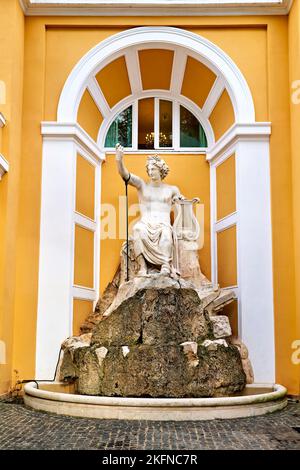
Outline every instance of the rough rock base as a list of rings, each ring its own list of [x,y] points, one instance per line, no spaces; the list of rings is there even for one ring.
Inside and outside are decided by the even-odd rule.
[[[228,344],[225,339],[216,339],[214,332],[215,328],[205,309],[207,302],[189,283],[160,276],[145,278],[137,278],[123,285],[112,304],[105,313],[102,320],[95,326],[93,332],[77,338],[70,338],[63,343],[64,355],[59,376],[63,380],[74,380],[77,392],[81,394],[113,396],[140,397],[209,397],[224,396],[240,391],[245,387],[246,379],[239,350],[236,346]]]

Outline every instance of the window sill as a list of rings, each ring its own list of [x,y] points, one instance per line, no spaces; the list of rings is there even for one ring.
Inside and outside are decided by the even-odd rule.
[[[176,150],[171,148],[165,149],[161,149],[137,150],[128,149],[124,149],[125,154],[133,155],[138,154],[146,155],[157,154],[169,154],[171,153],[176,154],[180,154],[184,155],[189,154],[194,154],[198,155],[201,154],[206,155],[207,151],[207,149],[205,148],[201,148],[193,150],[189,148],[190,149],[182,149]],[[105,149],[103,150],[105,154],[110,155],[115,154],[115,149]]]

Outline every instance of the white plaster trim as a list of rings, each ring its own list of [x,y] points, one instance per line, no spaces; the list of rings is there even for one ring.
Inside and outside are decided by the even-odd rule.
[[[218,233],[233,226],[237,224],[238,217],[237,216],[237,212],[233,212],[235,213],[230,214],[219,220],[215,222],[215,231]]]
[[[95,173],[95,198],[94,203],[95,211],[96,229],[94,235],[94,287],[95,291],[94,308],[100,296],[101,263],[100,265],[101,245],[101,238],[100,240],[101,232],[101,184],[102,164],[96,166]]]
[[[212,42],[194,33],[182,29],[170,27],[141,27],[130,29],[112,36],[103,41],[90,50],[76,65],[66,81],[60,97],[57,116],[59,122],[75,122],[80,101],[88,81],[108,60],[112,61],[112,55],[118,55],[128,47],[142,45],[146,43],[165,43],[170,45],[183,47],[189,50],[189,54],[195,57],[211,69],[218,75],[222,76],[231,99],[234,110],[236,121],[241,122],[255,122],[254,106],[250,90],[244,76],[229,56]]]
[[[0,181],[6,172],[7,173],[9,170],[9,164],[7,160],[6,160],[2,154],[0,154]]]
[[[231,126],[229,130],[216,142],[216,144],[209,148],[207,152],[207,160],[211,162],[219,157],[224,152],[226,148],[233,145],[237,140],[243,140],[243,139],[256,141],[261,140],[268,140],[271,133],[271,123],[267,122],[256,122],[254,123],[237,123]]]
[[[238,216],[237,225],[237,269],[239,292],[239,333],[243,342],[247,345],[254,372],[255,381],[274,381],[275,377],[274,312],[273,285],[272,246],[271,199],[270,183],[269,142],[265,140],[255,140],[248,138],[237,142],[235,151],[236,173],[236,207]]]
[[[99,159],[94,157],[93,155],[86,146],[83,146],[79,141],[75,141],[77,152],[85,159],[96,168],[99,163]],[[103,153],[101,154],[103,159],[105,157]]]
[[[97,145],[89,135],[83,130],[79,124],[75,123],[62,123],[47,121],[41,122],[41,132],[44,140],[65,141],[67,139],[73,139],[76,143],[80,145],[88,151],[94,158],[97,162],[105,160],[105,154],[99,149]]]
[[[286,15],[287,13],[288,15],[292,7],[294,0],[287,0],[284,2],[285,4]]]
[[[75,284],[72,288],[72,295],[73,299],[85,300],[89,300],[94,302],[98,300],[97,297],[97,295],[95,289],[87,288],[80,286],[76,286]]]
[[[74,216],[74,222],[75,224],[94,232],[96,231],[96,222],[88,217],[82,214],[75,211]]]
[[[137,149],[138,147],[138,100],[137,100],[133,102],[132,107],[132,148],[129,149]],[[105,140],[103,140],[103,145],[105,144]],[[99,133],[98,135],[98,143],[99,141]],[[100,128],[99,131],[100,133]]]
[[[212,147],[215,141],[213,129],[210,122],[207,117],[203,116],[201,109],[192,101],[183,95],[176,95],[167,90],[145,90],[135,97],[135,95],[124,98],[112,108],[110,116],[101,123],[97,139],[98,147],[104,151],[105,138],[111,124],[118,115],[124,110],[131,105],[134,105],[138,100],[151,97],[173,101],[174,110],[173,121],[173,125],[179,129],[179,105],[181,105],[188,109],[199,121],[203,128],[207,138],[208,147]],[[132,142],[133,146],[131,150],[138,150],[137,134],[138,118],[138,109],[133,113],[133,117],[132,124],[136,137]],[[173,145],[172,149],[176,151],[182,150],[184,152],[185,148],[180,148],[179,138],[174,131]],[[188,148],[185,150],[196,150],[194,149]]]
[[[91,77],[87,85],[87,87],[91,95],[101,114],[103,118],[109,116],[110,110],[110,108],[95,77]]]
[[[238,293],[239,317],[239,335],[248,348],[254,371],[255,381],[273,381],[275,376],[275,356],[274,333],[273,296],[272,243],[270,188],[269,149],[269,138],[271,130],[270,123],[256,123],[251,125],[241,124],[234,125],[208,152],[208,159],[210,163],[211,209],[211,227],[212,281],[217,284],[217,232],[235,224],[237,228],[237,275],[238,287],[234,290]],[[236,177],[236,212],[218,221],[216,219],[216,167],[228,158],[235,153]],[[260,361],[263,356],[265,361]]]
[[[210,220],[211,242],[211,278],[213,285],[217,284],[218,274],[217,243],[217,237],[215,229],[216,216],[217,212],[217,202],[216,173],[216,167],[210,164]]]
[[[32,6],[30,4],[30,0],[19,0],[19,3],[21,7],[24,14],[26,14]]]
[[[224,152],[220,152],[218,156],[209,162],[212,168],[213,167],[217,167],[220,165],[231,156],[235,153],[236,141],[234,141],[224,149]]]
[[[221,289],[227,291],[225,290],[233,291],[235,294],[237,301],[239,297],[239,290],[237,285],[233,285],[233,286],[224,287]]]
[[[6,119],[4,115],[0,112],[0,128],[3,128],[6,124]]]
[[[203,106],[202,111],[204,116],[208,118],[211,114],[217,103],[221,95],[225,88],[225,85],[223,80],[222,77],[217,77],[211,89]]]
[[[187,53],[184,49],[180,48],[176,48],[174,52],[172,72],[171,76],[170,91],[175,95],[180,95],[181,93],[182,85],[184,77],[187,59]]]
[[[287,15],[293,0],[220,0],[216,1],[210,0],[142,0],[89,0],[85,1],[79,0],[19,0],[25,14],[31,16],[43,15],[70,16],[109,16],[113,15],[124,16],[176,16],[180,15],[187,16],[192,16],[197,15],[206,16],[217,15],[215,16],[238,15]]]
[[[38,304],[36,344],[36,376],[45,379],[53,376],[57,359],[57,355],[62,342],[72,333],[72,297],[74,246],[74,228],[73,217],[75,206],[76,166],[76,158],[77,150],[73,140],[43,140],[43,148],[41,196],[40,246],[39,261]]]
[[[142,89],[142,84],[140,68],[139,60],[138,55],[138,51],[135,49],[128,49],[130,50],[126,51],[125,58],[127,69],[130,85],[132,94],[137,94],[141,93]]]
[[[105,157],[92,140],[77,124],[69,124],[61,125],[56,123],[42,122],[43,146],[41,216],[40,241],[38,310],[36,349],[36,373],[39,378],[48,378],[53,375],[57,359],[57,353],[63,340],[72,334],[73,314],[73,295],[96,302],[99,295],[100,257],[100,201],[101,193],[100,188],[101,164]],[[73,286],[74,264],[74,248],[75,224],[80,225],[94,232],[94,284],[93,289],[85,288],[81,286]],[[95,221],[75,212],[76,186],[76,165],[78,153],[95,167]]]

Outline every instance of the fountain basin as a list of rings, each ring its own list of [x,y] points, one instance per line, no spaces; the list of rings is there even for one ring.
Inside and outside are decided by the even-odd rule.
[[[278,384],[255,384],[247,385],[242,393],[232,396],[213,398],[133,398],[96,396],[75,394],[71,385],[60,382],[41,382],[38,389],[36,382],[30,382],[24,386],[24,400],[26,405],[35,409],[63,415],[92,418],[105,419],[169,421],[228,419],[262,415],[283,409],[287,405],[286,388]]]

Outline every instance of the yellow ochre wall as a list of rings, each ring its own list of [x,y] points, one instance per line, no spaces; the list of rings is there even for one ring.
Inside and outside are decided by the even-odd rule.
[[[76,192],[75,211],[93,220],[95,219],[95,167],[83,157],[79,154],[77,154],[76,169]]]
[[[81,127],[97,142],[97,137],[99,128],[103,120],[103,118],[91,95],[88,90],[85,90],[80,103],[77,116],[77,120]]]
[[[73,67],[88,50],[104,39],[129,27],[147,25],[165,25],[183,27],[207,38],[224,50],[235,62],[245,76],[251,90],[255,104],[257,121],[272,121],[271,154],[272,211],[275,319],[276,325],[276,358],[277,380],[290,388],[290,393],[298,393],[299,381],[290,359],[290,342],[295,322],[295,296],[293,254],[293,226],[289,124],[290,112],[288,79],[288,19],[284,17],[250,17],[243,17],[161,18],[75,17],[61,18],[25,17],[24,106],[23,111],[22,158],[20,192],[20,206],[18,230],[15,313],[14,356],[13,366],[19,370],[22,378],[30,378],[34,376],[38,272],[39,227],[40,220],[41,148],[40,121],[45,120],[55,120],[58,101],[63,86]],[[177,156],[165,157],[172,170],[166,181],[179,186],[183,193],[189,196],[199,195],[204,202],[209,190],[208,167],[201,156]],[[101,246],[101,291],[111,279],[118,262],[120,241],[102,241]],[[115,182],[109,177],[117,173],[111,155],[102,167],[102,202],[117,202],[115,197],[124,190],[120,178]],[[144,158],[140,155],[125,157],[130,170],[140,175],[144,174]],[[209,229],[201,257],[203,270],[209,277]],[[217,125],[224,131],[221,120],[228,107],[220,110]],[[209,201],[204,212],[209,214]],[[227,119],[227,127],[232,122]],[[130,197],[134,197],[133,188]]]
[[[224,162],[217,166],[216,171],[216,195],[217,201],[216,200],[217,221],[231,214],[236,211],[236,182],[235,159],[235,155],[231,155],[231,156],[224,161]]]
[[[170,86],[174,52],[169,50],[146,49],[148,50],[139,51],[139,61],[142,80],[142,85],[144,90],[151,89],[166,89],[168,90]]]
[[[8,391],[11,385],[13,346],[15,282],[17,225],[19,185],[19,175],[21,152],[21,132],[23,75],[24,19],[18,0],[1,0],[0,5],[0,81],[5,82],[6,97],[2,96],[0,100],[0,110],[7,120],[7,124],[2,130],[2,141],[0,152],[9,162],[9,171],[0,182],[0,341],[4,343],[6,352],[5,357],[0,358],[0,395]]]
[[[93,302],[91,301],[79,299],[74,299],[73,304],[73,335],[80,335],[80,328],[89,314],[92,313],[93,309]]]
[[[234,112],[228,92],[225,89],[218,102],[212,112],[209,118],[214,131],[216,141],[228,130],[235,121],[234,116]]]
[[[217,248],[218,270],[218,282],[222,288],[229,287],[237,285],[237,271],[236,230],[236,226],[234,225],[217,233]]]

